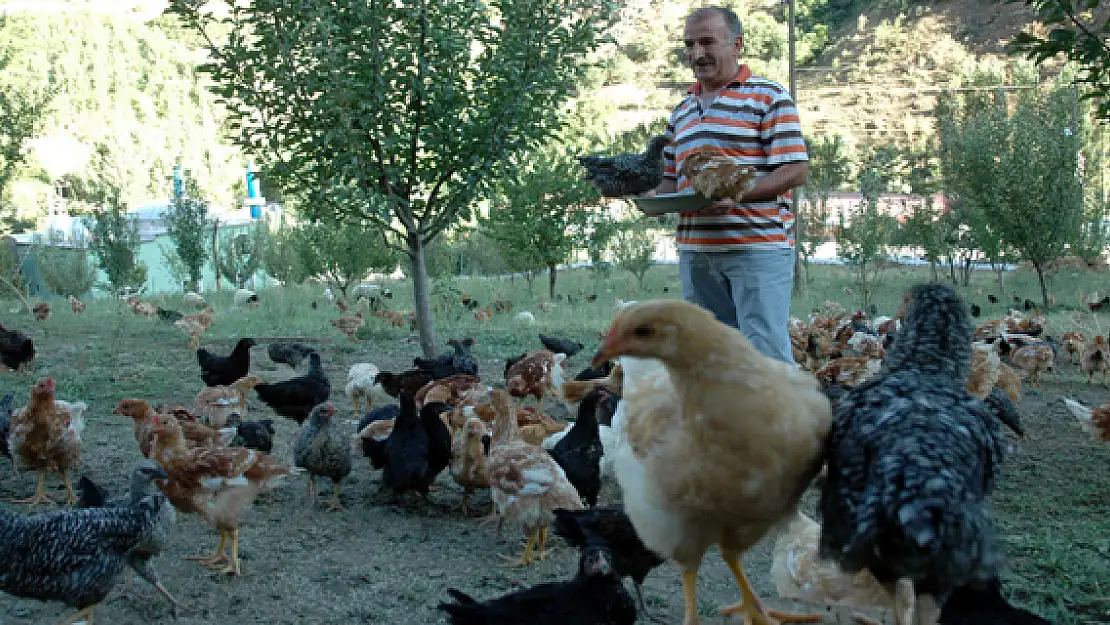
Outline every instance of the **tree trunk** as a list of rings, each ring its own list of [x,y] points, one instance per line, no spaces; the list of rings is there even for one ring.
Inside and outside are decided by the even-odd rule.
[[[557,267],[555,263],[548,263],[549,285],[549,298],[551,301],[555,301],[556,295]]]
[[[956,263],[954,255],[948,258],[948,264],[951,282],[955,285],[958,285],[958,279],[956,274],[955,265]]]
[[[930,260],[930,264],[931,268],[933,282],[940,282],[938,264],[936,260]]]
[[[1042,264],[1038,262],[1034,262],[1033,265],[1038,277],[1039,283],[1041,288],[1043,308],[1048,311],[1049,305],[1049,297],[1046,280],[1044,272],[1044,268]]]
[[[219,261],[218,239],[219,219],[213,221],[213,230],[211,242],[213,267],[215,279],[215,288],[218,293],[221,289],[221,285]]]
[[[436,342],[430,303],[430,288],[426,265],[425,247],[418,234],[409,234],[406,242],[411,263],[411,273],[413,281],[414,297],[414,307],[419,335],[420,345],[425,357],[431,358],[436,355],[435,346]]]
[[[1004,274],[1005,270],[1004,263],[997,263],[994,268],[995,269],[999,292],[1000,294],[1004,292]]]

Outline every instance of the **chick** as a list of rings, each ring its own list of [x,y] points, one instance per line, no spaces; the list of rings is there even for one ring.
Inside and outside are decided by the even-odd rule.
[[[302,426],[294,445],[295,466],[305,469],[309,476],[308,487],[309,499],[314,505],[317,492],[316,477],[328,477],[333,483],[333,498],[326,502],[330,510],[343,510],[340,498],[340,482],[351,472],[352,466],[349,442],[336,432],[334,420],[335,405],[329,402],[315,406]]]

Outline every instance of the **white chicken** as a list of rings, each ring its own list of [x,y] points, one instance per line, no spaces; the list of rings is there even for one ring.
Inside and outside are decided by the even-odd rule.
[[[379,367],[371,363],[356,363],[349,368],[345,390],[346,395],[352,402],[356,414],[360,412],[360,400],[364,398],[367,412],[372,408],[372,397],[375,386],[375,379],[380,372]]]

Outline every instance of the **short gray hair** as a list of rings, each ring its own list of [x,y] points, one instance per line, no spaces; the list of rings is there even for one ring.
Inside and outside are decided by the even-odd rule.
[[[722,6],[707,6],[696,9],[688,15],[687,21],[700,21],[718,15],[724,19],[726,26],[734,38],[741,38],[743,35],[743,30],[740,18],[732,9]]]

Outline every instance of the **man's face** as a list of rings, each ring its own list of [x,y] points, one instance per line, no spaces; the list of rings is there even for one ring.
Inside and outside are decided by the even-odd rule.
[[[703,18],[687,22],[684,31],[684,39],[685,49],[696,78],[704,87],[717,88],[726,84],[735,76],[739,69],[738,60],[743,39],[733,37],[726,25],[724,17],[717,13]]]

